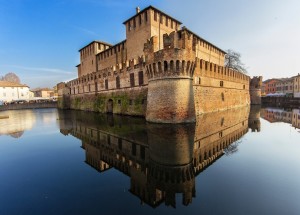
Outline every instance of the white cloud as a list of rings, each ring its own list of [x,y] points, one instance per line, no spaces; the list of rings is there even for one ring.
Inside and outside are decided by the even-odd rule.
[[[3,67],[8,67],[20,69],[28,71],[35,71],[48,72],[52,73],[67,74],[73,74],[74,72],[64,70],[55,68],[51,68],[35,67],[31,67],[15,65],[0,65]]]

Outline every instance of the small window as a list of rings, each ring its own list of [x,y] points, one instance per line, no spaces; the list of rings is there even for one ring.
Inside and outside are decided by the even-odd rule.
[[[133,101],[131,100],[129,100],[129,105],[132,105]]]
[[[135,156],[136,156],[136,144],[134,143],[132,143],[132,155]]]
[[[128,31],[132,30],[131,29],[131,25],[129,20],[128,25]]]
[[[122,149],[122,139],[120,138],[118,138],[118,147],[121,151]]]
[[[106,79],[105,82],[105,89],[108,89],[108,79]]]
[[[144,84],[143,71],[141,71],[138,73],[139,85],[140,86]]]
[[[223,87],[224,86],[224,82],[222,81],[220,81],[220,87]]]
[[[130,76],[130,86],[133,87],[135,86],[134,79],[134,73],[131,73]]]
[[[145,21],[146,23],[148,19],[147,14],[147,10],[144,15],[145,19]]]
[[[116,88],[119,89],[120,87],[120,77],[118,75],[116,78]]]
[[[154,20],[157,21],[157,12],[155,10],[154,15]]]
[[[118,100],[118,104],[121,105],[121,100]]]

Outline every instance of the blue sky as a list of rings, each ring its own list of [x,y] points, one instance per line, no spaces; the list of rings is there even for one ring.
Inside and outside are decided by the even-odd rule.
[[[77,77],[77,71],[75,66],[79,63],[79,49],[93,40],[101,40],[113,44],[125,39],[125,26],[121,23],[135,14],[135,7],[139,5],[141,9],[149,5],[153,5],[179,20],[190,29],[202,37],[224,50],[231,49],[241,53],[243,61],[247,68],[250,75],[263,75],[265,79],[273,77],[288,77],[300,73],[300,1],[295,0],[195,0],[66,0],[0,0],[0,76],[12,71],[20,77],[22,82],[33,88],[38,87],[53,87],[57,82],[70,80]]]

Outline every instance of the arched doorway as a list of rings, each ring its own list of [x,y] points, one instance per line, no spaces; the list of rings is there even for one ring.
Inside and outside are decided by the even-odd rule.
[[[113,113],[113,100],[111,99],[109,99],[107,105],[107,113]]]

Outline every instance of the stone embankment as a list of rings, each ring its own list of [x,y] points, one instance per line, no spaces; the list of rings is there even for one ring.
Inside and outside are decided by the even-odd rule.
[[[30,103],[16,104],[12,104],[4,105],[0,106],[0,111],[9,110],[14,110],[27,109],[31,109],[48,108],[57,108],[57,102],[46,102],[42,103]]]

